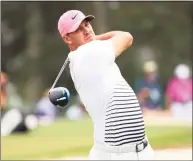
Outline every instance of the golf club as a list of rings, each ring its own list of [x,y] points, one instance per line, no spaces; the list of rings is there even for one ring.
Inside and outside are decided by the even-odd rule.
[[[67,64],[69,60],[69,58],[67,57],[64,63],[57,76],[50,90],[49,91],[49,99],[53,105],[54,104],[55,106],[62,107],[63,107],[67,105],[69,101],[70,97],[70,93],[68,89],[63,87],[60,87],[54,88],[59,79]]]
[[[64,63],[57,76],[51,88],[52,90],[54,88],[59,79],[67,64],[69,60],[69,58],[67,57]]]

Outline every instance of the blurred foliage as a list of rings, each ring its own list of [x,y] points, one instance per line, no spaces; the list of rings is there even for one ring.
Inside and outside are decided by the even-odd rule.
[[[3,1],[1,4],[2,31],[1,29],[2,44],[1,69],[7,72],[10,80],[15,84],[19,93],[24,99],[33,104],[42,94],[43,91],[51,86],[69,52],[67,47],[62,40],[57,29],[57,22],[62,13],[70,9],[77,9],[81,10],[87,14],[93,14],[96,18],[92,23],[97,34],[111,30],[122,30],[129,31],[134,37],[134,42],[132,48],[126,51],[126,53],[117,59],[117,63],[121,70],[124,77],[133,87],[135,78],[142,75],[141,67],[144,61],[148,59],[155,59],[159,66],[159,72],[161,81],[164,87],[173,72],[175,65],[179,63],[187,63],[191,65],[193,26],[193,2],[102,2],[56,2],[52,1],[32,2],[9,2]],[[67,86],[72,94],[76,93],[73,83],[70,77],[69,68],[65,70],[57,85],[58,86]]]

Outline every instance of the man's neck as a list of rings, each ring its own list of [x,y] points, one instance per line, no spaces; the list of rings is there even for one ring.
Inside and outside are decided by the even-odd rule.
[[[78,47],[69,46],[70,51],[75,51]]]

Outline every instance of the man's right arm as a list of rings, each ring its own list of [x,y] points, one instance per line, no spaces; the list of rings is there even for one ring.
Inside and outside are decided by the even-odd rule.
[[[132,45],[133,39],[132,35],[128,32],[118,31],[110,31],[112,32],[103,33],[105,34],[97,35],[96,38],[98,40],[107,40],[112,38],[112,42],[114,47],[115,55],[117,58],[120,55],[128,48]]]

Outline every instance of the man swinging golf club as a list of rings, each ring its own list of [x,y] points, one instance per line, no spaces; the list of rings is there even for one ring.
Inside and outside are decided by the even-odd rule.
[[[120,56],[122,53],[132,45],[133,37],[129,32],[117,31],[112,31],[99,35],[95,35],[92,27],[89,22],[95,18],[91,15],[85,16],[81,11],[75,10],[69,10],[61,16],[58,22],[58,30],[64,42],[68,45],[70,52],[68,56],[70,63],[70,73],[76,89],[92,120],[94,125],[94,144],[89,155],[89,159],[94,160],[139,160],[152,159],[153,151],[147,139],[145,132],[144,122],[139,104],[135,94],[132,89],[123,77],[115,61],[116,57]]]

